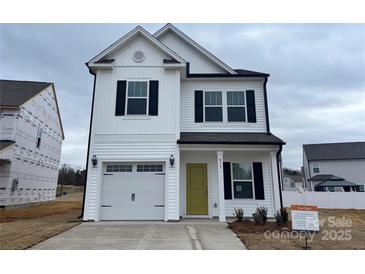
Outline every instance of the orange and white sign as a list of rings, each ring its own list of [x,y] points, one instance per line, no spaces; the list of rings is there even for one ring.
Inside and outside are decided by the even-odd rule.
[[[310,231],[319,231],[319,223],[318,208],[317,206],[307,205],[291,205],[291,210],[292,228],[293,230]]]

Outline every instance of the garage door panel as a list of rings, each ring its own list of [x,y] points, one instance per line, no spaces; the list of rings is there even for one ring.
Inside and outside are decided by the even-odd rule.
[[[136,164],[133,164],[133,172],[122,172],[106,173],[103,177],[102,187],[101,220],[160,220],[164,219],[164,193],[165,177],[164,173],[146,172],[137,172]]]

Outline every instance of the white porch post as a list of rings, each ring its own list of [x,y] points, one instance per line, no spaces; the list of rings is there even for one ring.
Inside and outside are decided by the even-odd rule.
[[[279,184],[277,167],[277,163],[276,152],[274,151],[272,152],[270,152],[270,157],[272,176],[273,189],[274,199],[274,208],[275,212],[280,209],[280,193]]]
[[[219,206],[219,222],[226,222],[225,209],[224,190],[224,184],[223,165],[223,151],[217,151],[217,166],[218,178]]]

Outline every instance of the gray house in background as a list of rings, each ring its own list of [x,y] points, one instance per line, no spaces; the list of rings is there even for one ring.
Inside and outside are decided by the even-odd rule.
[[[365,183],[365,142],[349,142],[347,143],[307,144],[303,146],[303,166],[305,186],[308,191],[363,191]]]

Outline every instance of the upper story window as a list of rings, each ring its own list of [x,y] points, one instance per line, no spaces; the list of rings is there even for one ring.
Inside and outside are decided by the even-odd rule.
[[[147,113],[148,99],[148,87],[147,82],[143,81],[130,81],[128,82],[127,103],[127,114],[130,115],[146,115]]]
[[[235,123],[257,123],[256,114],[256,109],[255,90],[230,90],[214,91],[194,90],[194,121],[197,123],[212,122]]]
[[[313,165],[313,173],[320,173],[319,164],[318,162],[314,162]]]
[[[223,120],[223,115],[222,96],[222,92],[218,91],[208,91],[210,92],[205,92],[204,102],[205,108],[204,106],[205,121],[208,122],[222,122]]]
[[[228,122],[245,122],[246,120],[246,110],[245,95],[244,91],[227,91],[227,118]]]

